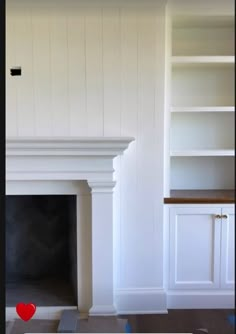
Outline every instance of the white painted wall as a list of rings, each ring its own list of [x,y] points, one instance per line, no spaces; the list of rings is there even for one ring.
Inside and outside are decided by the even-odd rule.
[[[165,300],[159,298],[163,282],[163,185],[164,89],[165,41],[165,7],[162,1],[138,1],[136,7],[134,1],[113,1],[108,5],[96,5],[83,1],[61,1],[55,6],[56,1],[40,2],[28,1],[22,2],[8,1],[7,14],[7,64],[6,68],[7,100],[6,112],[7,136],[134,136],[136,140],[124,155],[114,161],[117,183],[114,196],[115,275],[115,282],[119,310],[132,310],[124,296],[129,299],[135,296],[136,311],[154,311],[165,306]],[[10,77],[11,66],[22,66],[22,77]]]
[[[169,116],[164,110],[168,111],[169,95],[168,69],[169,42],[168,18],[165,14],[165,0],[7,0],[7,44],[6,89],[7,95],[6,116],[7,136],[134,136],[136,140],[124,155],[114,161],[115,175],[117,182],[114,195],[115,280],[117,307],[121,313],[154,313],[166,309],[166,297],[163,290],[163,194],[164,144],[166,153],[169,145],[167,135],[164,143],[164,132],[168,133],[168,121],[164,122]],[[170,12],[180,14],[230,14],[234,6],[232,0],[199,0],[170,0]],[[22,66],[22,77],[10,77],[11,66]],[[169,187],[166,181],[165,194]],[[166,169],[169,164],[166,158]]]

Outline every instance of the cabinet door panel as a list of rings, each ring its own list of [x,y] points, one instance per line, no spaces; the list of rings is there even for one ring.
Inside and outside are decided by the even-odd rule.
[[[175,289],[200,289],[219,288],[219,280],[220,248],[220,235],[221,219],[215,219],[216,214],[221,214],[221,208],[170,208],[170,288]]]
[[[222,218],[222,231],[221,250],[222,248],[221,257],[221,288],[227,288],[231,289],[234,288],[235,280],[235,274],[234,276],[235,270],[235,222],[234,218],[235,216],[233,208],[222,208],[222,215],[226,215],[228,218]]]

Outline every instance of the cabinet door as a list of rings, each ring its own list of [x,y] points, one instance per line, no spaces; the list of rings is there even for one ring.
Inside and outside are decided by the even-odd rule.
[[[169,271],[170,275],[169,280],[169,289],[210,289],[219,288],[220,282],[220,244],[221,222],[221,218],[216,218],[215,215],[221,215],[221,208],[203,208],[199,207],[197,208],[170,208],[170,234]]]
[[[234,212],[234,208],[222,208],[222,225],[221,256],[221,288],[226,288],[232,289],[234,288],[235,278],[234,273],[235,267],[235,261],[234,257],[235,251],[235,222],[234,218],[235,214]],[[224,219],[224,215],[226,216]]]

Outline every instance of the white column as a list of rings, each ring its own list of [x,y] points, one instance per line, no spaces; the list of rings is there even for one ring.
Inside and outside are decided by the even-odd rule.
[[[92,306],[89,311],[89,315],[116,315],[116,310],[114,304],[113,277],[113,189],[115,185],[114,181],[103,181],[96,182],[92,181],[88,181],[89,186],[91,187],[92,201]]]

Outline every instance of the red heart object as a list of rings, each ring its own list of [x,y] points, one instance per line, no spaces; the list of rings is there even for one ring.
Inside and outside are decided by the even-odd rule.
[[[16,311],[20,318],[25,321],[29,321],[33,316],[36,310],[36,306],[32,303],[26,304],[22,303],[18,303],[16,306]]]

